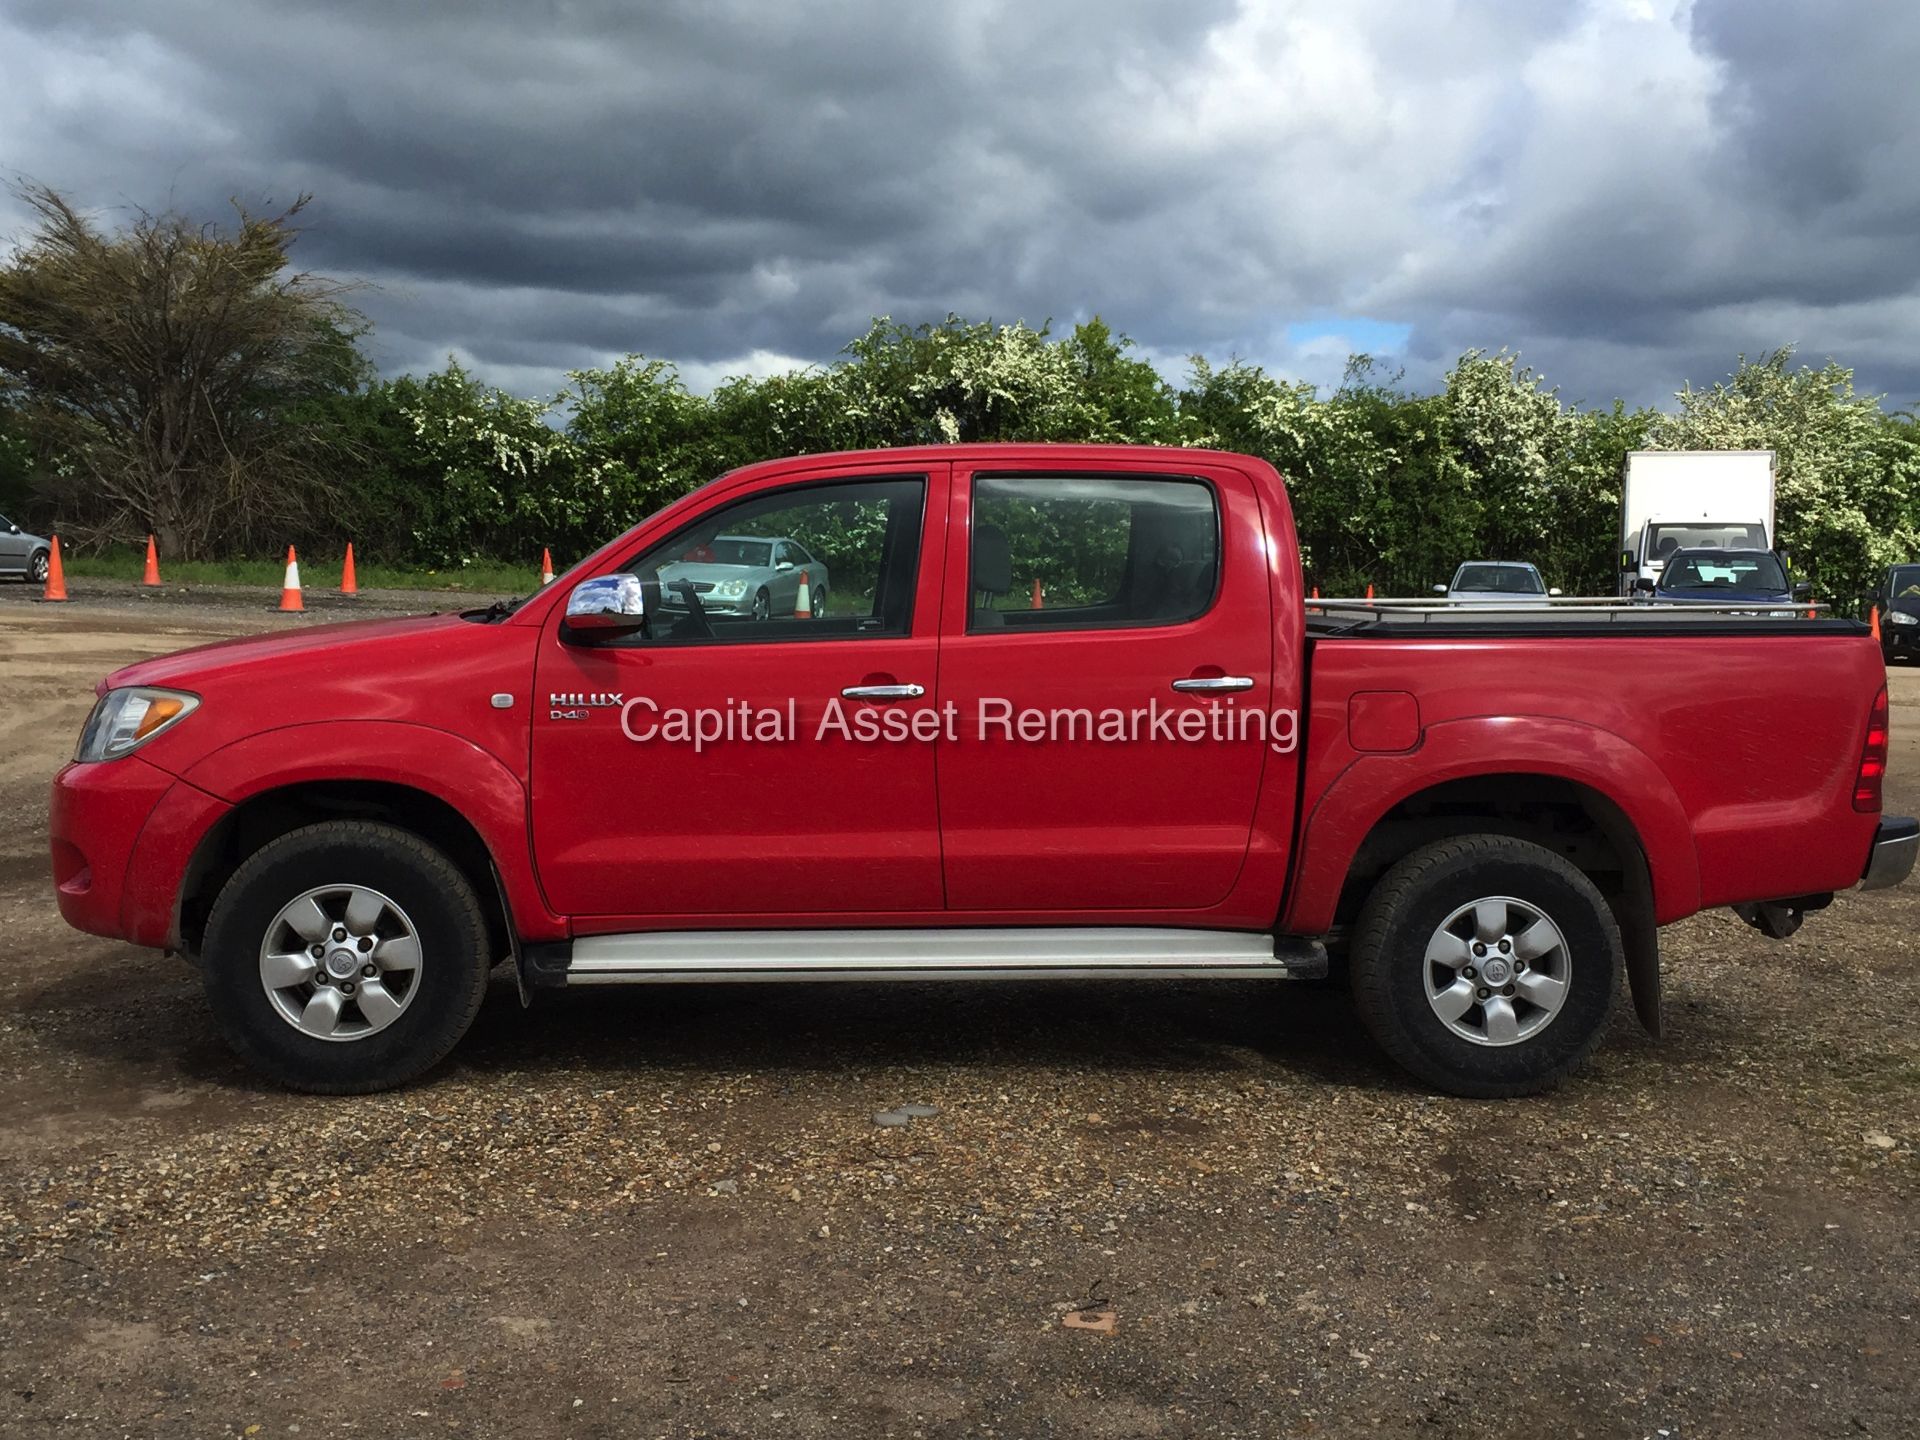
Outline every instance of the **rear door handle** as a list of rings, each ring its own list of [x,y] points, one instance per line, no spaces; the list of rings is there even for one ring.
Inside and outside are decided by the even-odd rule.
[[[1185,693],[1228,693],[1249,691],[1255,687],[1254,678],[1241,676],[1218,676],[1214,677],[1194,677],[1177,679],[1172,682],[1172,690]]]
[[[876,700],[921,698],[925,693],[924,686],[912,683],[892,683],[850,686],[840,691],[842,698]]]

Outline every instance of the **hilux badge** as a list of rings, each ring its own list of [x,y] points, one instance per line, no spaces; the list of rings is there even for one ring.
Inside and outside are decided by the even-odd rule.
[[[624,695],[618,692],[549,692],[549,720],[572,719],[585,719],[590,708],[621,707],[624,703]]]

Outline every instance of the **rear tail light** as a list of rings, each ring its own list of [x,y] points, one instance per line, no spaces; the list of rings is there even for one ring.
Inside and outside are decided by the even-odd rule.
[[[1866,738],[1856,778],[1853,796],[1853,807],[1856,811],[1877,813],[1882,809],[1883,787],[1889,756],[1889,697],[1887,688],[1882,686],[1871,708]]]

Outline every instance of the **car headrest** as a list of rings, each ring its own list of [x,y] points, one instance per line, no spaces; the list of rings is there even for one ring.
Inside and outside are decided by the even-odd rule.
[[[973,529],[971,572],[973,590],[1003,595],[1012,588],[1012,567],[1010,545],[1005,533],[997,526],[989,524],[975,524]]]

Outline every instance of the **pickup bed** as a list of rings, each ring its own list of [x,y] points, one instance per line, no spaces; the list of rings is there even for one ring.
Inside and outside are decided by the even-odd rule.
[[[525,1002],[546,987],[684,981],[1027,979],[1070,976],[1345,978],[1382,1049],[1430,1086],[1471,1096],[1527,1093],[1558,1081],[1592,1050],[1626,976],[1639,1015],[1659,1032],[1658,926],[1724,904],[1780,936],[1842,888],[1896,884],[1912,867],[1920,826],[1880,815],[1888,706],[1878,645],[1854,622],[1601,605],[1505,613],[1308,601],[1285,485],[1264,461],[1216,452],[1123,447],[955,446],[770,461],[725,475],[653,515],[533,596],[462,614],[306,628],[149,659],[106,678],[75,759],[53,781],[52,862],[62,914],[78,928],[192,956],[222,1029],[242,1054],[286,1085],[334,1093],[411,1080],[446,1056],[474,1018],[494,964],[510,958]]]

